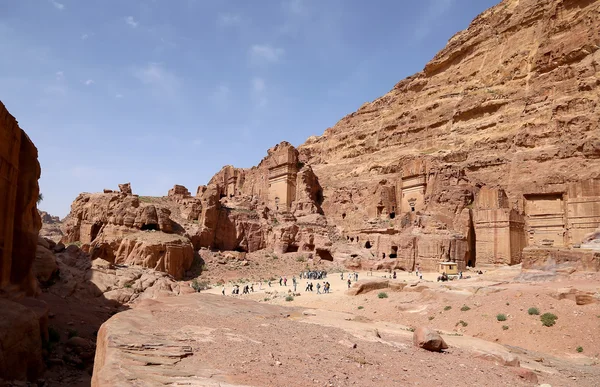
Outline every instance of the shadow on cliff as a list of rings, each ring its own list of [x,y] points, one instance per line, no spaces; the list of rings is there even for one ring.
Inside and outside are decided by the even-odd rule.
[[[136,292],[131,283],[131,278],[120,278],[117,274],[117,267],[109,264],[99,267],[93,267],[90,256],[75,245],[66,246],[46,240],[48,247],[38,246],[38,250],[51,252],[56,262],[56,269],[47,281],[41,282],[42,293],[39,298],[48,304],[49,314],[47,339],[43,342],[43,356],[47,368],[44,378],[50,380],[60,380],[61,385],[78,386],[90,386],[95,352],[96,338],[101,325],[113,315],[129,308],[125,303]]]

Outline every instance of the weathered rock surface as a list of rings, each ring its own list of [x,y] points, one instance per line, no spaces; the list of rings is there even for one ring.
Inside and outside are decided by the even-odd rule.
[[[45,238],[52,239],[55,243],[61,240],[63,236],[62,227],[62,221],[57,216],[53,216],[44,211],[38,211],[40,215],[42,223],[42,226],[39,232],[39,235]]]
[[[44,309],[41,304],[22,297],[39,294],[39,286],[32,267],[37,266],[36,250],[41,222],[36,206],[39,194],[38,180],[41,172],[37,157],[37,149],[13,117],[0,101],[0,299],[0,377],[35,380],[43,369],[41,350],[42,337],[46,337],[44,321]],[[44,268],[42,276],[47,275],[51,268]]]
[[[321,136],[309,138],[299,149],[301,161],[311,166],[323,189],[322,208],[329,222],[341,227],[348,240],[368,249],[374,256],[360,259],[369,268],[375,260],[386,267],[413,270],[418,263],[424,270],[434,270],[440,260],[456,261],[461,268],[482,263],[515,264],[521,262],[521,250],[526,246],[565,247],[581,243],[585,235],[597,228],[600,221],[600,155],[598,146],[599,86],[597,64],[599,57],[599,3],[595,1],[547,0],[506,0],[478,16],[468,28],[452,37],[445,48],[420,72],[399,82],[390,92],[345,117]]]
[[[413,338],[413,344],[418,347],[425,349],[429,351],[438,352],[448,348],[448,347],[443,338],[434,330],[430,328],[424,327],[419,327],[414,331]]]
[[[388,288],[390,285],[390,281],[383,279],[369,279],[367,280],[361,280],[352,284],[352,287],[346,291],[346,294],[353,296],[369,292],[375,290]]]
[[[301,310],[209,294],[190,294],[174,298],[142,301],[133,309],[119,313],[103,324],[99,330],[92,385],[106,387],[133,384],[148,386],[158,386],[174,384],[219,386],[261,386],[266,384],[280,386],[304,386],[313,384],[336,385],[354,384],[362,386],[394,386],[408,384],[426,385],[433,379],[443,380],[445,384],[458,386],[499,384],[526,385],[508,369],[496,367],[493,363],[473,358],[460,350],[448,356],[441,356],[409,346],[409,338],[389,328],[383,334],[391,340],[373,337],[372,328],[362,322],[347,321],[342,317],[339,322],[334,314],[320,310],[303,314]],[[408,367],[423,363],[429,366],[427,373],[415,371],[398,373],[398,363]],[[483,372],[448,372],[449,368],[461,369],[465,361]],[[280,337],[287,337],[284,348]],[[364,336],[363,330],[371,331],[370,335]]]

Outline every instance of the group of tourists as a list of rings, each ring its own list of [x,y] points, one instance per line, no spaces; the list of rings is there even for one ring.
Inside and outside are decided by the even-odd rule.
[[[254,285],[253,283],[248,285],[248,284],[244,286],[242,293],[243,294],[250,294],[250,292],[254,292]],[[236,284],[233,288],[231,294],[234,295],[239,295],[240,293],[240,286]],[[226,295],[226,288],[224,284],[222,287],[222,295]]]
[[[300,279],[304,279],[321,280],[326,278],[327,276],[327,272],[325,271],[304,271],[306,272],[301,272],[299,277]]]
[[[330,283],[326,281],[327,282],[323,282],[323,284],[321,287],[321,283],[317,282],[316,286],[316,294],[321,294],[330,293],[330,289],[331,287]],[[308,291],[313,292],[314,288],[312,282],[308,282],[305,291]],[[323,288],[323,292],[321,292],[321,288]]]
[[[358,281],[358,272],[354,272],[352,273],[348,273],[348,281],[354,280],[355,282]],[[344,272],[341,272],[340,276],[341,280],[344,280]]]

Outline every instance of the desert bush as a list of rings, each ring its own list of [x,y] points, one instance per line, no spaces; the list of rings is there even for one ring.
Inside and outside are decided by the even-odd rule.
[[[466,305],[464,305],[461,307],[461,311],[467,311],[471,309],[471,308]]]
[[[194,279],[191,284],[191,286],[196,292],[200,292],[201,290],[205,290],[210,288],[209,283],[208,281],[199,281],[196,279]]]
[[[428,317],[429,321],[430,321],[436,318],[434,317],[436,316],[430,316]]]
[[[386,292],[382,292],[378,293],[378,298],[382,299],[387,298],[388,298],[388,296]]]
[[[507,316],[504,314],[499,314],[496,317],[498,322],[499,321],[505,321],[507,320]]]
[[[285,299],[285,301],[290,302],[294,300],[294,297],[290,295],[288,295]]]
[[[531,315],[539,315],[540,313],[538,309],[534,307],[532,307],[528,309],[528,314]]]
[[[583,352],[583,347],[579,346],[576,348],[577,353],[578,352],[579,353]]]
[[[455,325],[462,325],[464,327],[468,326],[468,323],[462,320],[461,320]]]
[[[452,309],[452,307],[448,305],[449,306],[445,306],[444,309],[444,311],[448,311],[448,310]]]
[[[551,326],[555,325],[556,319],[559,318],[555,315],[551,313],[545,313],[539,317],[543,325],[547,327],[551,327]]]
[[[303,256],[300,256],[296,258],[296,261],[299,262],[305,262],[306,260],[307,259]]]
[[[359,311],[360,310],[364,309],[364,306],[358,306]]]
[[[504,330],[508,330],[509,328],[509,326],[505,325],[503,325],[502,328]]]

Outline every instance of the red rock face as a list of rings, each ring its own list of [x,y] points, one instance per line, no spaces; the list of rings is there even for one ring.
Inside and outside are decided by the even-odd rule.
[[[0,204],[0,289],[15,285],[18,289],[33,295],[35,291],[35,283],[31,275],[31,267],[35,257],[38,231],[41,227],[41,220],[36,208],[36,204],[39,193],[38,180],[41,172],[37,157],[37,150],[26,134],[19,128],[15,119],[9,114],[4,105],[0,103],[0,179],[0,195],[3,199]]]
[[[39,194],[38,180],[40,176],[40,168],[37,158],[37,150],[26,134],[20,129],[15,119],[9,113],[0,101],[0,302],[2,306],[0,310],[0,376],[10,378],[35,380],[43,369],[41,353],[42,334],[46,331],[47,309],[43,303],[28,299],[24,299],[22,295],[35,295],[39,289],[32,267],[36,259],[37,235],[41,227],[41,220],[36,207]]]
[[[398,83],[390,92],[347,116],[319,137],[312,137],[299,148],[300,160],[311,165],[324,191],[323,209],[329,222],[341,228],[347,238],[357,241],[378,259],[362,260],[368,265],[410,268],[420,264],[424,270],[436,270],[436,263],[443,260],[457,261],[460,267],[482,263],[516,264],[520,262],[523,247],[548,245],[564,248],[579,244],[600,223],[600,190],[597,185],[600,177],[600,156],[598,152],[600,104],[597,65],[600,56],[600,4],[594,1],[506,0],[477,17],[468,28],[452,37],[445,48],[420,72]],[[499,189],[506,198],[502,204],[487,205],[484,199],[473,209],[474,200],[485,193],[480,187]],[[401,263],[389,259],[390,254],[397,256]]]

